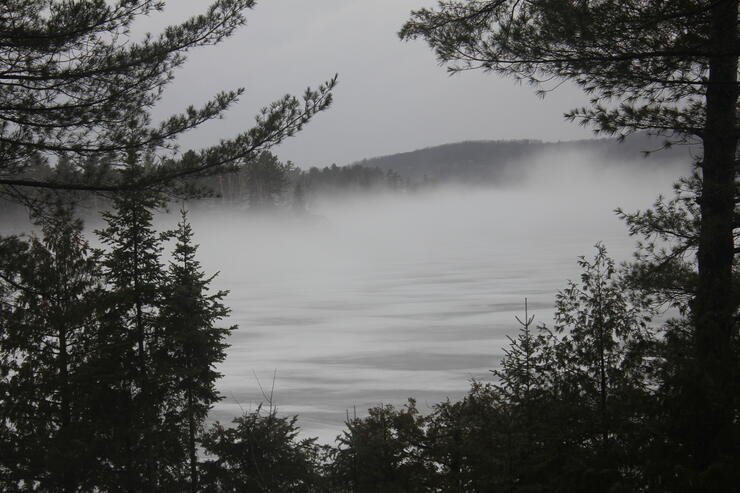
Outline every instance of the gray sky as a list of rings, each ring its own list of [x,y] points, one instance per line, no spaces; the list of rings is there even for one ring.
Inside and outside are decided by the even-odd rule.
[[[593,137],[591,131],[563,120],[562,114],[573,107],[585,105],[587,98],[576,88],[564,86],[542,100],[536,96],[533,89],[492,74],[469,72],[450,77],[437,63],[431,50],[421,41],[406,43],[399,40],[396,34],[411,10],[437,3],[427,0],[262,0],[248,15],[248,24],[221,45],[195,50],[167,92],[157,115],[162,116],[191,104],[201,104],[219,90],[246,87],[247,92],[223,120],[213,122],[187,136],[185,147],[208,145],[248,127],[258,109],[287,93],[301,94],[307,86],[316,86],[338,72],[339,82],[332,108],[318,116],[299,134],[273,150],[282,160],[291,160],[302,167],[346,164],[359,159],[465,140],[531,139],[562,140]],[[181,21],[189,15],[206,9],[206,0],[172,0],[165,12],[141,23],[137,28],[157,32],[159,27]]]

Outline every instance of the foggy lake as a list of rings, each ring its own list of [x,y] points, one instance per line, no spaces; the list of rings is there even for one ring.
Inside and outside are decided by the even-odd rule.
[[[382,403],[403,404],[409,396],[417,399],[420,411],[428,412],[434,403],[464,395],[471,378],[488,380],[500,357],[508,335],[517,331],[514,316],[522,312],[525,297],[538,322],[550,322],[555,292],[578,275],[577,256],[593,254],[596,241],[604,242],[612,256],[620,261],[628,259],[635,243],[613,211],[618,205],[630,210],[651,206],[659,192],[669,193],[673,180],[682,170],[653,171],[615,164],[605,167],[594,166],[585,156],[567,156],[558,164],[543,162],[527,183],[506,187],[444,187],[422,192],[314,201],[310,218],[256,216],[240,208],[197,210],[191,215],[205,270],[219,273],[212,286],[231,291],[226,303],[233,310],[229,322],[240,326],[227,341],[231,344],[219,387],[225,397],[211,416],[226,423],[243,410],[253,409],[270,394],[282,414],[299,414],[299,424],[306,434],[330,442],[341,430],[347,413],[365,414],[367,408]]]
[[[320,492],[326,493],[488,491],[737,491],[740,484],[740,331],[740,198],[740,0],[681,2],[559,2],[404,0],[272,0],[2,0],[0,8],[0,492]]]

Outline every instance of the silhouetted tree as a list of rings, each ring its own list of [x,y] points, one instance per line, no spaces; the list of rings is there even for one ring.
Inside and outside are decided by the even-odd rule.
[[[5,491],[56,491],[68,493],[91,489],[95,483],[94,474],[96,459],[91,442],[95,440],[97,423],[90,409],[91,401],[96,398],[91,362],[95,357],[94,333],[98,330],[97,308],[101,298],[101,282],[99,254],[90,248],[83,236],[81,221],[75,220],[69,207],[58,205],[55,213],[42,224],[42,238],[7,237],[0,241],[0,287],[3,297],[0,325],[0,464],[0,490]]]
[[[667,306],[679,309],[677,315],[666,322],[659,343],[655,361],[658,373],[658,382],[652,419],[648,421],[645,432],[650,438],[644,465],[647,469],[646,480],[652,491],[677,491],[699,482],[695,468],[692,448],[703,424],[696,420],[697,408],[707,405],[702,402],[697,402],[692,387],[702,380],[696,357],[694,333],[689,317],[691,301],[697,289],[697,266],[695,254],[699,244],[701,181],[699,176],[695,175],[681,180],[675,185],[674,196],[668,200],[660,196],[651,209],[629,213],[617,210],[629,227],[630,234],[639,238],[635,260],[628,265],[628,282],[638,290],[649,295],[657,306]],[[732,410],[740,408],[740,334],[735,333],[731,339],[729,349],[733,362],[729,377],[734,389],[728,396]],[[718,483],[715,489],[722,489],[722,484],[738,484],[738,459],[740,452],[735,448],[719,459],[716,470]],[[740,427],[736,419],[726,432],[730,442],[740,443]],[[739,282],[735,271],[733,282],[737,287]]]
[[[554,384],[558,377],[558,362],[556,358],[557,338],[545,325],[534,326],[534,315],[529,316],[528,303],[525,298],[524,318],[515,317],[520,326],[515,337],[507,336],[509,343],[503,350],[504,354],[499,367],[493,373],[497,380],[492,389],[504,405],[499,405],[498,413],[501,424],[495,431],[499,447],[504,446],[502,461],[505,465],[500,481],[510,491],[540,491],[545,487],[552,472],[560,466],[557,462],[557,455],[564,453],[559,448],[562,444],[559,433],[553,433],[555,426],[560,426],[558,412],[562,407],[554,392]]]
[[[91,250],[84,239],[81,224],[68,206],[60,205],[53,216],[42,216],[43,239],[4,238],[0,242],[0,295],[0,420],[0,488],[4,491],[169,491],[198,490],[197,444],[208,409],[218,400],[215,365],[225,358],[224,336],[229,332],[213,325],[229,313],[222,303],[225,292],[208,293],[211,279],[201,272],[185,213],[176,230],[164,236],[177,239],[168,271],[161,265],[162,237],[152,229],[152,211],[161,204],[160,197],[143,190],[129,190],[114,197],[112,211],[103,214],[108,226],[97,233],[108,251]],[[130,173],[137,174],[136,155],[132,153]]]
[[[302,99],[286,96],[267,107],[257,118],[256,126],[231,139],[196,153],[196,159],[176,159],[165,166],[143,173],[133,182],[108,181],[96,182],[41,180],[18,176],[32,157],[39,154],[47,156],[63,153],[85,156],[149,148],[153,145],[163,150],[172,150],[176,136],[221,115],[236,102],[244,89],[220,93],[200,108],[190,107],[156,125],[147,124],[139,127],[133,138],[123,143],[120,137],[132,112],[146,113],[160,100],[163,90],[172,79],[173,70],[182,64],[191,49],[219,43],[246,22],[242,12],[254,6],[254,0],[215,0],[202,15],[195,16],[178,25],[169,27],[157,36],[148,36],[138,41],[131,38],[130,31],[136,20],[164,8],[165,1],[145,0],[118,0],[111,2],[88,0],[72,2],[55,1],[9,0],[0,4],[0,71],[4,74],[0,82],[0,161],[3,175],[0,184],[7,185],[71,189],[104,190],[148,186],[251,158],[299,130],[318,112],[328,107],[336,79],[332,79],[315,91],[307,90]]]
[[[318,491],[321,480],[319,475],[321,451],[313,439],[298,439],[297,417],[280,417],[272,406],[265,414],[260,406],[254,411],[245,413],[233,421],[233,427],[226,427],[218,423],[205,433],[202,442],[206,457],[202,464],[203,491],[209,493],[224,493],[311,492]]]
[[[414,399],[410,399],[407,405],[397,411],[392,405],[379,406],[369,409],[369,415],[364,418],[353,417],[346,422],[347,429],[337,439],[338,445],[334,453],[331,475],[339,491],[359,493],[379,491],[394,492],[404,492],[429,491],[429,471],[426,467],[421,447],[424,440],[424,418],[418,413]]]
[[[168,375],[158,375],[155,371],[159,362],[155,359],[161,346],[169,343],[159,321],[159,309],[162,299],[161,288],[165,278],[164,268],[159,260],[162,250],[160,237],[152,227],[153,210],[162,205],[161,198],[145,190],[134,189],[118,194],[113,201],[113,210],[102,214],[107,226],[98,232],[99,239],[108,248],[104,260],[104,273],[108,286],[106,324],[110,368],[103,373],[110,375],[114,381],[108,383],[116,388],[113,400],[118,408],[114,419],[110,448],[118,456],[113,459],[114,469],[121,476],[112,478],[129,491],[154,491],[159,488],[160,458],[154,447],[177,447],[177,442],[169,435],[160,433],[162,403],[166,397],[162,382]],[[143,171],[137,154],[131,151],[128,158],[129,167],[125,172],[131,182],[136,181]]]
[[[533,327],[534,320],[526,310],[516,337],[511,337],[500,366],[494,373],[498,380],[491,385],[474,382],[470,392],[461,402],[438,404],[427,422],[424,452],[438,472],[437,484],[441,491],[541,491],[584,492],[605,489],[612,491],[635,491],[649,484],[651,446],[655,440],[652,416],[659,410],[655,402],[660,380],[656,342],[646,325],[650,316],[649,301],[630,289],[600,244],[593,262],[581,258],[582,275],[579,283],[572,283],[557,295],[554,331],[544,326]]]
[[[612,133],[648,129],[685,140],[697,137],[702,140],[700,222],[697,245],[698,269],[695,293],[691,305],[698,376],[691,390],[697,403],[695,421],[703,423],[693,437],[694,468],[701,473],[693,486],[698,490],[717,487],[712,477],[724,474],[717,465],[725,463],[724,456],[735,453],[730,431],[737,411],[732,404],[733,370],[732,339],[737,331],[738,296],[732,281],[735,250],[733,235],[735,220],[738,126],[737,121],[738,85],[738,0],[681,0],[667,3],[660,0],[609,2],[492,0],[442,2],[437,10],[424,9],[414,12],[400,34],[403,39],[424,38],[452,71],[479,68],[539,84],[555,80],[573,81],[591,95],[591,107],[575,110],[566,116],[595,125],[597,130]]]
[[[677,308],[683,316],[690,313],[690,303],[696,293],[697,279],[696,254],[699,240],[700,216],[698,201],[701,191],[701,178],[693,174],[691,177],[681,179],[674,186],[674,195],[669,199],[660,196],[649,209],[628,213],[618,207],[617,214],[625,221],[630,235],[638,238],[637,249],[634,254],[634,259],[629,265],[630,284],[641,291],[650,295],[659,306],[666,306]]]
[[[433,411],[426,421],[426,437],[423,450],[424,456],[431,466],[427,471],[430,476],[428,491],[453,492],[470,492],[509,491],[514,477],[511,469],[512,437],[517,431],[509,413],[507,403],[492,385],[474,381],[469,392],[462,400],[455,402],[448,400],[435,406]]]
[[[209,293],[209,286],[214,277],[205,277],[196,258],[197,245],[193,244],[193,231],[183,210],[176,230],[170,233],[176,242],[164,283],[160,313],[160,321],[166,342],[158,347],[157,365],[155,371],[166,380],[164,391],[167,397],[165,418],[171,428],[180,433],[187,452],[189,487],[192,492],[199,492],[197,448],[204,421],[211,406],[221,398],[215,387],[216,380],[221,376],[213,367],[225,359],[226,344],[223,340],[234,327],[226,330],[213,326],[230,312],[223,304],[223,299],[228,293],[224,291]]]
[[[566,469],[563,479],[571,491],[591,491],[595,488],[611,488],[615,491],[631,491],[645,481],[640,475],[637,438],[651,407],[648,403],[653,397],[650,390],[656,383],[653,364],[655,358],[654,345],[647,324],[650,319],[649,300],[643,294],[630,291],[602,245],[597,245],[597,253],[592,262],[581,257],[579,261],[582,271],[580,283],[572,282],[556,296],[555,330],[560,336],[555,348],[557,374],[553,380],[555,397],[563,401],[573,420],[569,423],[561,422],[557,425],[566,429],[571,438],[578,438],[579,445],[569,459],[579,465]]]

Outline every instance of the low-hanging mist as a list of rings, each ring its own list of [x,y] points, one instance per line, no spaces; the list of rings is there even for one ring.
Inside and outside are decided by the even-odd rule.
[[[271,397],[282,413],[299,415],[304,432],[330,442],[341,428],[347,412],[361,414],[370,406],[416,398],[422,410],[446,398],[459,398],[468,388],[470,378],[491,379],[489,369],[496,367],[507,338],[517,328],[513,317],[522,311],[525,297],[538,322],[548,322],[555,292],[578,274],[577,255],[592,255],[595,242],[602,241],[617,260],[628,260],[634,243],[613,211],[618,205],[628,210],[649,207],[660,192],[670,193],[672,182],[689,167],[651,167],[637,163],[597,164],[585,153],[543,157],[525,182],[514,186],[438,187],[418,192],[384,194],[338,199],[313,197],[308,216],[254,214],[239,206],[195,208],[191,219],[200,245],[200,259],[208,271],[221,271],[213,286],[230,291],[231,322],[240,326],[229,338],[230,347],[220,386],[225,398],[211,415],[225,422]]]

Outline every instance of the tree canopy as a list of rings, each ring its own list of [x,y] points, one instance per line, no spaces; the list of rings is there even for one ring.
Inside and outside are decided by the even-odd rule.
[[[422,38],[427,41],[441,62],[454,72],[475,69],[497,72],[536,85],[545,93],[564,80],[575,82],[591,95],[592,107],[578,109],[568,114],[569,118],[595,123],[598,130],[613,133],[640,129],[661,130],[671,133],[703,135],[706,124],[705,90],[710,84],[709,76],[710,64],[716,59],[731,60],[740,54],[733,28],[737,18],[737,6],[733,12],[732,1],[715,2],[695,0],[635,0],[620,2],[609,0],[584,1],[562,0],[440,1],[438,10],[422,9],[414,12],[399,34],[404,39]],[[725,43],[720,43],[714,25],[717,9],[725,14]]]
[[[695,468],[711,477],[734,445],[729,440],[734,414],[730,398],[734,375],[733,338],[737,336],[738,294],[732,280],[736,250],[733,232],[736,225],[738,116],[738,0],[589,0],[475,0],[439,2],[437,9],[416,10],[399,34],[404,39],[423,38],[452,72],[473,69],[483,69],[532,83],[545,93],[565,81],[574,82],[591,95],[591,106],[574,110],[565,117],[595,126],[596,131],[625,135],[642,128],[670,137],[668,142],[701,139],[703,154],[697,162],[700,172],[699,227],[696,241],[698,273],[691,303],[695,373],[692,384],[694,420],[703,424],[692,431],[692,452]]]

